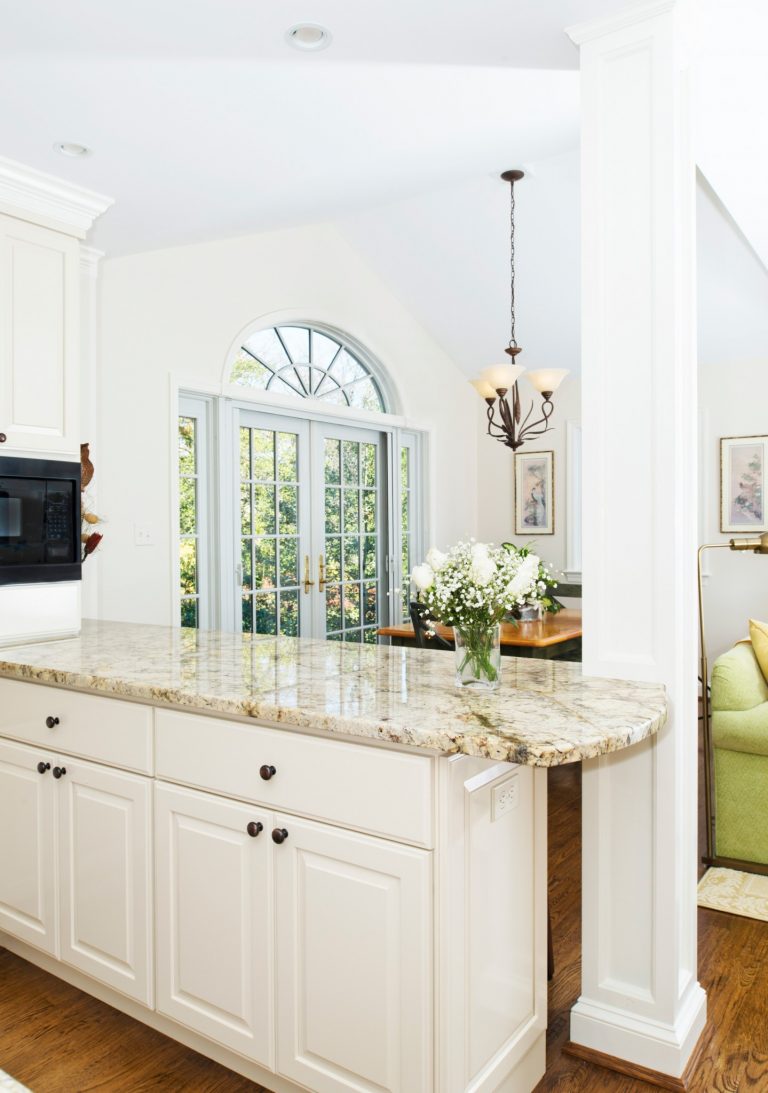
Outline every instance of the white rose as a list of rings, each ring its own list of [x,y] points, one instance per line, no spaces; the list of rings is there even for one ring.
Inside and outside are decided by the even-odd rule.
[[[411,574],[411,579],[413,583],[419,591],[424,591],[432,585],[434,580],[434,572],[432,568],[429,564],[424,563],[420,565],[415,566]]]
[[[496,565],[486,553],[475,556],[473,551],[473,558],[470,570],[470,574],[471,578],[475,584],[482,586],[488,585],[496,573]]]
[[[447,560],[447,555],[433,546],[427,553],[426,558],[427,563],[435,573],[439,572],[444,566]]]

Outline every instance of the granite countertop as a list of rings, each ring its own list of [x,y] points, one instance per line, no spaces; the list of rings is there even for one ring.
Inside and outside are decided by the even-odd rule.
[[[209,713],[250,717],[296,729],[413,747],[444,754],[458,753],[529,765],[552,766],[620,750],[659,731],[666,718],[665,688],[656,684],[585,677],[577,663],[503,657],[501,689],[489,695],[462,692],[454,687],[453,653],[286,638],[278,638],[135,624],[86,621],[79,638],[0,648],[0,676]]]

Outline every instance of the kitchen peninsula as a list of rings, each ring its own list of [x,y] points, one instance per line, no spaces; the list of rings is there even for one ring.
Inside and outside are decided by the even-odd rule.
[[[0,649],[0,944],[274,1091],[398,1090],[402,1093],[531,1092],[544,1072],[546,1008],[546,767],[625,749],[659,730],[667,716],[664,691],[659,685],[583,677],[578,664],[508,658],[500,691],[484,696],[454,690],[452,655],[437,652],[86,621],[80,638]]]

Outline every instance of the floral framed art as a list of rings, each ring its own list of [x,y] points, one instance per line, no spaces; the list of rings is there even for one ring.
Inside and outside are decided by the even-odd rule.
[[[554,452],[550,451],[519,453],[515,455],[515,535],[535,534],[537,536],[554,534],[555,527],[554,476]]]
[[[720,443],[721,518],[720,525],[722,532],[761,532],[767,530],[765,488],[766,466],[768,459],[768,436],[722,437]]]

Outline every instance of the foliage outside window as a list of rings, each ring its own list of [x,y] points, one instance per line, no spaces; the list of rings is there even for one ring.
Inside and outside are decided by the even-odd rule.
[[[401,531],[401,599],[402,615],[404,619],[409,619],[410,583],[410,574],[413,567],[413,527],[412,510],[413,494],[412,481],[411,450],[407,447],[401,447],[400,452]]]
[[[185,627],[199,627],[200,599],[198,575],[200,550],[199,519],[199,461],[198,422],[194,417],[180,416],[178,422],[179,466],[179,562],[180,584],[180,626]]]
[[[231,363],[229,378],[232,384],[303,398],[309,398],[366,411],[382,412],[387,409],[380,386],[368,367],[342,339],[306,326],[293,325],[274,327],[254,333],[245,340]]]

